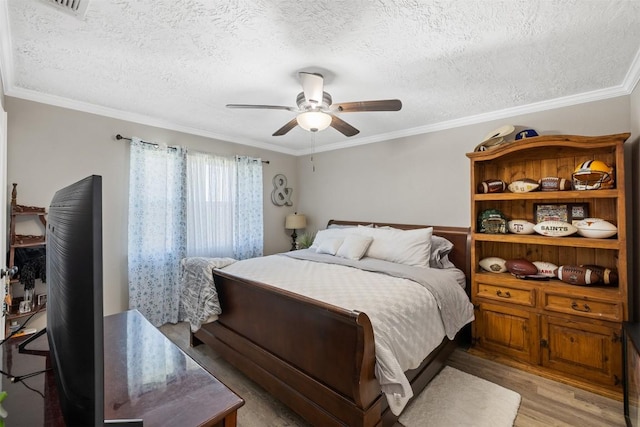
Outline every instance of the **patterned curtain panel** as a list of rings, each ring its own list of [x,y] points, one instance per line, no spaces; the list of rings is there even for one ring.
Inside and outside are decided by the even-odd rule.
[[[181,148],[171,148],[144,143],[139,138],[133,138],[130,147],[128,247],[129,307],[140,311],[153,325],[158,326],[168,322],[177,323],[179,314],[179,283],[180,261],[186,254],[186,152]]]
[[[263,256],[263,184],[262,163],[260,159],[236,156],[237,170],[237,186],[235,212],[234,237],[234,250],[236,259],[242,259]]]

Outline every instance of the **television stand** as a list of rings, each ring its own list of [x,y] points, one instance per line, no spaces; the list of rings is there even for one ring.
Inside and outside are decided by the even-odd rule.
[[[170,341],[135,309],[104,317],[105,379],[105,418],[118,422],[142,419],[145,427],[173,425],[195,425],[225,427],[236,427],[237,411],[245,402]],[[44,374],[24,379],[24,383],[44,395],[44,400],[23,385],[4,381],[1,388],[8,393],[2,404],[8,412],[7,425],[45,426],[49,427],[64,426],[53,372],[49,370]],[[36,337],[10,339],[3,345],[2,369],[16,376],[50,368],[50,358],[41,356],[48,352],[48,342],[43,333]],[[19,347],[31,338],[29,348],[20,352]],[[105,423],[109,427],[121,426],[117,424]]]

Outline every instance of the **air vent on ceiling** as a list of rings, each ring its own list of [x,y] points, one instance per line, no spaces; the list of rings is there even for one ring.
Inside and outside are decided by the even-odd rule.
[[[43,0],[48,3],[56,6],[60,9],[72,14],[80,18],[84,17],[89,1],[90,0]]]

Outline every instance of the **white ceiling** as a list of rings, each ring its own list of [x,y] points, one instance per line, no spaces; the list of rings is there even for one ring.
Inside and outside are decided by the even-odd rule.
[[[0,70],[7,95],[293,154],[339,148],[511,116],[520,113],[629,94],[640,77],[640,1],[571,0],[439,1],[415,0],[90,0],[84,18],[73,16],[45,0],[0,0]],[[349,139],[332,128],[313,134],[296,127],[285,136],[275,137],[270,135],[296,115],[288,110],[241,110],[224,108],[227,103],[263,104],[295,106],[296,95],[301,91],[297,71],[321,72],[325,78],[325,90],[338,102],[398,98],[404,103],[400,112],[341,113],[340,117],[361,131]]]

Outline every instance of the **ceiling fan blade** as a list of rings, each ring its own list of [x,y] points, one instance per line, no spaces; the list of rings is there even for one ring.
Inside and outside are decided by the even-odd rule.
[[[387,100],[364,101],[356,102],[351,102],[339,103],[331,105],[331,110],[339,112],[357,112],[380,111],[399,111],[402,107],[402,102],[397,99],[391,99]]]
[[[266,109],[281,110],[285,110],[297,112],[299,111],[297,108],[284,106],[264,105],[237,104],[226,104],[226,107],[230,108],[247,109]]]
[[[274,132],[272,136],[280,136],[284,135],[297,126],[297,118],[293,118],[292,120],[287,123],[275,132]]]
[[[322,103],[323,97],[323,76],[317,73],[299,72],[299,78],[301,82],[306,101],[312,104],[319,105]]]
[[[349,124],[343,120],[337,117],[332,115],[332,120],[330,126],[337,130],[346,136],[349,137],[353,136],[359,133],[359,130]]]

